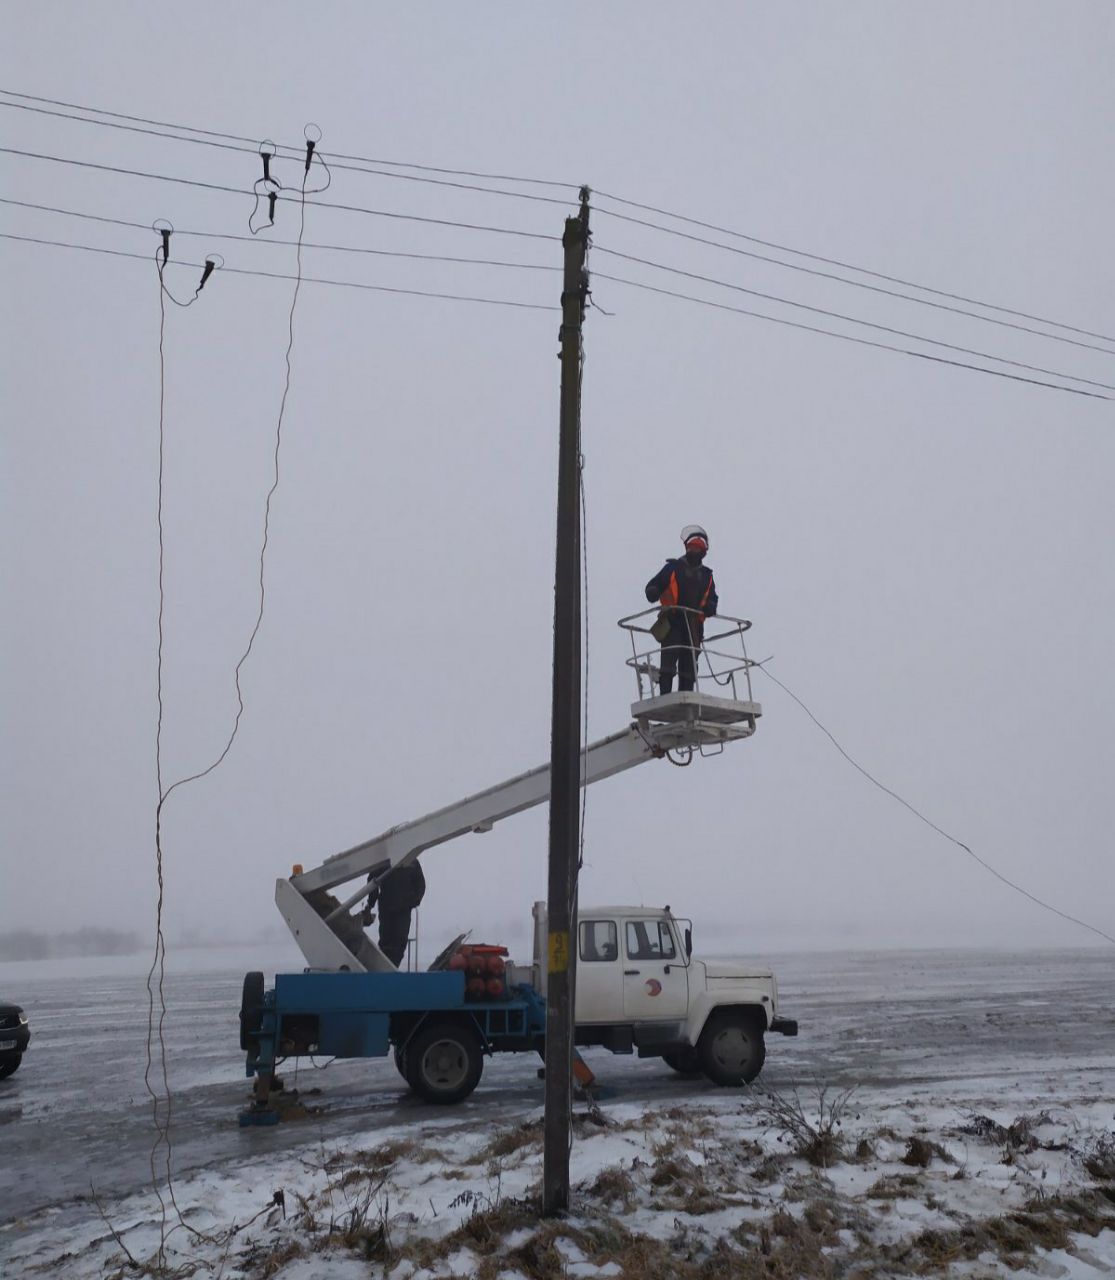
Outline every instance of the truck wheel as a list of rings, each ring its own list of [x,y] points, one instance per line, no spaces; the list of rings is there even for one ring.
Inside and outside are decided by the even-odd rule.
[[[698,1048],[701,1069],[713,1083],[723,1086],[736,1086],[753,1081],[760,1074],[765,1058],[765,1045],[763,1031],[753,1016],[741,1011],[731,1010],[710,1016],[699,1039]]]
[[[701,1063],[697,1048],[690,1046],[684,1046],[676,1050],[663,1054],[663,1060],[670,1068],[682,1075],[692,1076],[701,1074]]]
[[[262,972],[248,972],[244,979],[240,1012],[240,1046],[242,1050],[254,1053],[258,1045],[258,1038],[261,1031],[264,999],[264,980]]]
[[[12,1056],[0,1061],[0,1079],[5,1079],[14,1073],[21,1063],[22,1057],[22,1053],[17,1053]]]
[[[474,1090],[480,1078],[483,1066],[482,1047],[477,1033],[466,1024],[454,1022],[430,1023],[420,1028],[408,1043],[404,1058],[408,1083],[426,1101],[437,1104],[450,1104],[460,1102]]]

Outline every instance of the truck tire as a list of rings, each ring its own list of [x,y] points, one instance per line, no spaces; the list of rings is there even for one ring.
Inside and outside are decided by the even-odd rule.
[[[483,1066],[483,1054],[479,1036],[473,1028],[462,1022],[445,1021],[428,1023],[420,1028],[408,1042],[404,1058],[407,1079],[412,1089],[428,1102],[444,1105],[460,1102],[474,1090],[479,1081]]]
[[[759,1074],[765,1060],[765,1044],[763,1030],[754,1016],[743,1010],[727,1010],[710,1015],[698,1043],[698,1053],[701,1069],[710,1081],[720,1086],[736,1086],[753,1081]]]
[[[255,1052],[262,1027],[262,1019],[264,1003],[264,978],[262,972],[248,972],[244,979],[240,1012],[240,1048],[246,1052]]]
[[[410,1080],[408,1072],[408,1067],[406,1051],[403,1046],[396,1045],[393,1051],[393,1055],[396,1068],[407,1084],[410,1085]]]
[[[663,1054],[663,1060],[672,1070],[686,1076],[693,1076],[701,1074],[702,1069],[698,1050],[691,1046],[684,1046],[680,1048]]]
[[[22,1053],[17,1053],[0,1061],[0,1080],[4,1079],[12,1075],[16,1071],[20,1064],[22,1059]]]

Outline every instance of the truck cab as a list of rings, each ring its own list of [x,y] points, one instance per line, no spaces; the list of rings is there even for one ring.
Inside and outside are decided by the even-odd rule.
[[[777,984],[771,972],[744,961],[725,960],[703,961],[692,956],[692,925],[674,916],[668,907],[603,906],[582,909],[578,914],[575,1013],[577,1045],[599,1045],[615,1052],[662,1057],[673,1069],[686,1073],[703,1073],[719,1084],[741,1084],[755,1079],[763,1064],[767,1031],[796,1036],[797,1023],[778,1016]]]

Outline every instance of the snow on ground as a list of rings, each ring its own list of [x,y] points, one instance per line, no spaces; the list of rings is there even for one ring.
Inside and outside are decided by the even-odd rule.
[[[668,1108],[578,1103],[572,1166],[574,1212],[559,1222],[540,1222],[536,1207],[542,1159],[540,1112],[508,1127],[456,1121],[452,1114],[317,1143],[269,1159],[265,1170],[247,1164],[191,1173],[176,1182],[165,1220],[165,1263],[170,1273],[203,1277],[347,1280],[372,1275],[404,1280],[450,1277],[801,1275],[1109,1277],[1115,1273],[1115,1130],[1111,1099],[1050,1108],[1015,1093],[991,1114],[939,1097],[905,1101],[872,1089],[845,1094],[811,1085],[797,1090],[724,1092]],[[64,1208],[42,1213],[12,1240],[4,1275],[91,1277],[157,1268],[163,1217],[149,1188],[102,1206],[104,1214],[68,1230]]]
[[[1108,956],[1066,954],[1059,957],[804,957],[779,961],[785,1012],[803,1020],[798,1041],[771,1037],[767,1066],[756,1089],[732,1092],[675,1076],[661,1062],[590,1056],[605,1087],[596,1103],[579,1100],[572,1160],[573,1212],[559,1221],[540,1221],[541,1090],[528,1059],[493,1060],[476,1095],[461,1107],[442,1109],[408,1103],[389,1063],[347,1065],[297,1076],[302,1102],[277,1129],[236,1131],[232,1105],[246,1087],[231,1051],[223,1084],[216,1055],[196,1064],[177,1101],[183,1124],[212,1132],[158,1201],[148,1177],[131,1168],[151,1149],[142,1100],[115,1099],[110,1075],[100,1072],[97,1112],[80,1128],[81,1091],[63,1087],[74,1050],[74,1021],[55,987],[57,1024],[40,1017],[41,1037],[0,1104],[10,1171],[30,1185],[55,1168],[60,1193],[51,1201],[40,1184],[0,1226],[0,1276],[102,1277],[158,1273],[215,1280],[307,1280],[598,1277],[946,1277],[1094,1280],[1115,1275],[1115,1041]],[[189,986],[190,1024],[206,1012],[203,988]],[[131,1163],[112,1180],[113,1135]],[[104,1011],[124,1003],[117,989],[97,987]],[[97,1019],[88,985],[75,995],[90,1023]]]

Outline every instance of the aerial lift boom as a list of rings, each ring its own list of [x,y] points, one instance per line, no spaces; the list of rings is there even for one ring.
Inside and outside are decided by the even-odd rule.
[[[276,881],[276,902],[312,970],[392,971],[395,967],[366,935],[352,911],[391,870],[410,862],[429,849],[467,833],[489,831],[496,822],[547,801],[550,793],[550,767],[545,764],[334,855],[315,868]],[[744,697],[707,694],[700,690],[640,698],[631,708],[633,721],[626,729],[591,744],[581,753],[582,786],[616,775],[648,760],[665,757],[668,753],[721,748],[727,742],[752,735],[762,708],[750,698],[749,686]],[[346,899],[338,900],[328,891],[360,877],[371,877]],[[637,653],[632,661],[643,693],[642,677],[649,672]],[[732,625],[728,634],[741,633],[750,624],[734,619],[721,619]],[[639,625],[627,625],[632,634],[646,630]],[[750,664],[744,657],[742,669],[746,673]]]

